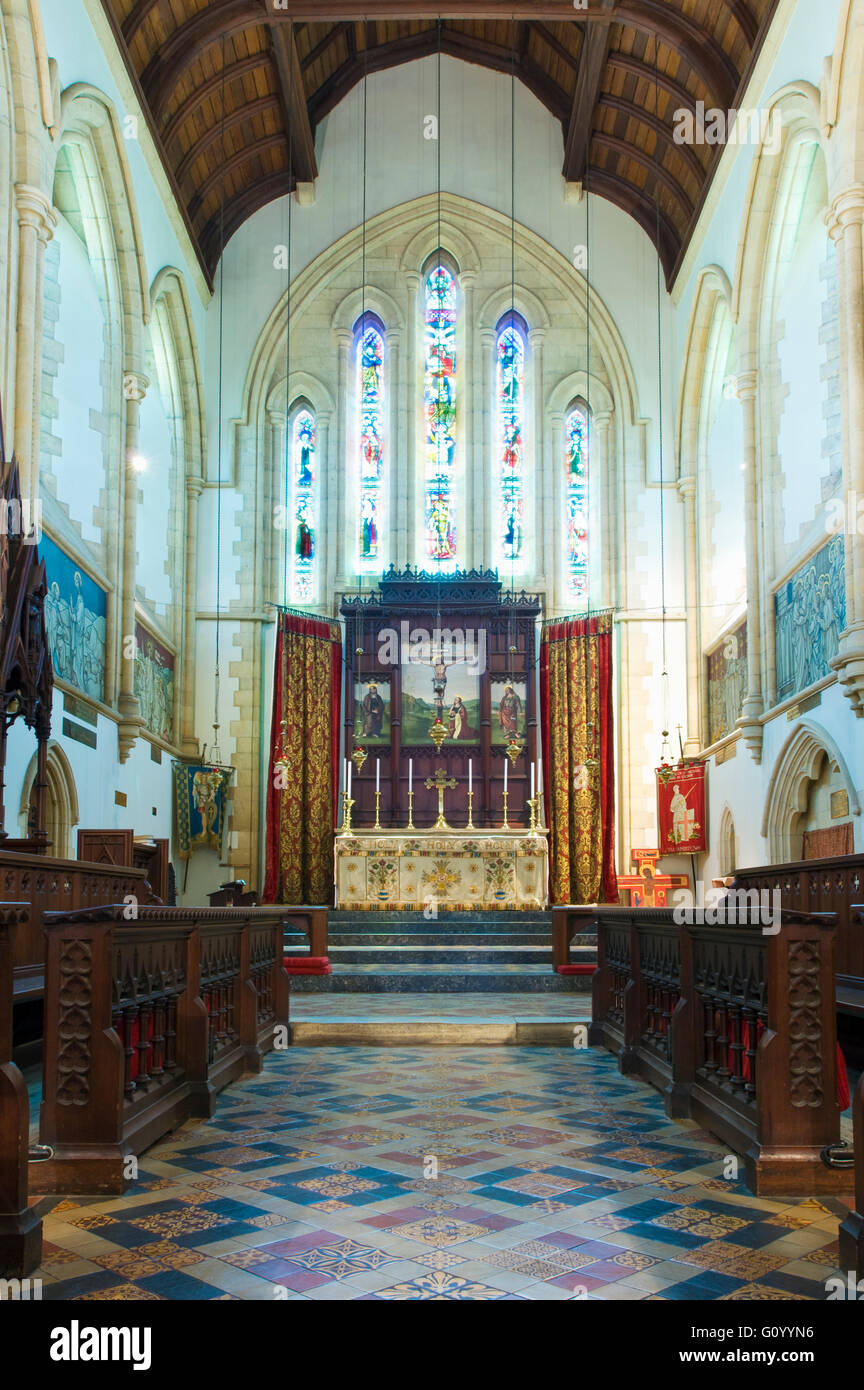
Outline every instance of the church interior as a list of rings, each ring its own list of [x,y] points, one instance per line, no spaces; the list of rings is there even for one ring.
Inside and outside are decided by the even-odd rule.
[[[0,0],[0,1300],[114,1304],[222,1301],[557,1301],[697,1303],[706,1328],[728,1301],[784,1304],[784,1326],[864,1290],[864,0],[242,0]]]

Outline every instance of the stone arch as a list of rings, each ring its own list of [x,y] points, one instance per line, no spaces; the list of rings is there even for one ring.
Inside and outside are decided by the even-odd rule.
[[[73,858],[72,832],[80,819],[77,789],[71,765],[62,746],[57,741],[50,741],[47,747],[46,766],[46,828],[51,844],[51,856],[61,858]],[[38,771],[38,754],[33,754],[24,776],[19,807],[19,829],[22,837],[28,834],[31,796]]]
[[[515,285],[502,286],[491,293],[480,307],[477,317],[478,328],[495,331],[501,320],[513,311],[525,321],[529,333],[549,328],[550,319],[547,310],[538,296],[517,281]]]
[[[732,288],[725,273],[718,265],[709,265],[700,272],[689,324],[682,363],[677,425],[677,464],[678,478],[694,476],[698,467],[705,380],[709,354],[709,345],[715,332],[718,318],[728,317],[731,325]]]
[[[448,253],[455,263],[459,274],[476,274],[480,267],[481,261],[475,245],[454,217],[442,215],[439,237],[437,219],[429,226],[422,227],[408,242],[400,259],[400,269],[403,274],[422,274],[423,269],[438,250]]]
[[[818,779],[826,756],[837,769],[848,791],[850,812],[857,817],[861,815],[861,806],[853,780],[844,756],[832,735],[817,721],[805,718],[789,735],[778,755],[766,794],[761,833],[768,843],[769,862],[780,863],[798,860],[801,856],[801,837],[800,822],[807,809],[810,785]]]

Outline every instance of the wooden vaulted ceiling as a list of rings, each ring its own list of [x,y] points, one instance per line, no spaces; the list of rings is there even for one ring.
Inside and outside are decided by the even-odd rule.
[[[621,206],[637,220],[657,245],[668,283],[673,280],[707,192],[719,146],[676,144],[672,137],[676,110],[736,106],[766,33],[778,0],[585,0],[586,9],[569,0],[466,0],[436,6],[411,0],[101,0],[145,109],[206,272],[211,279],[223,244],[256,209],[317,176],[314,128],[365,75],[438,51],[504,73],[514,72],[562,125],[563,175]]]

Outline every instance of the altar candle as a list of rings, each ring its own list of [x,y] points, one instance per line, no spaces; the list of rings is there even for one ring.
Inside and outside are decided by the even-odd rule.
[[[347,794],[349,801],[351,798],[352,763],[350,759],[347,762]]]
[[[508,772],[507,759],[505,755],[504,772],[504,792],[507,793],[508,777]]]
[[[410,794],[413,790],[413,758],[409,758],[409,784],[408,789]]]
[[[380,793],[380,760],[376,758],[376,793]]]
[[[532,762],[530,770],[530,785],[531,789],[530,796],[533,801],[535,797],[535,764]]]
[[[469,765],[468,769],[469,773],[468,784],[469,794],[473,789],[473,762],[469,759]]]

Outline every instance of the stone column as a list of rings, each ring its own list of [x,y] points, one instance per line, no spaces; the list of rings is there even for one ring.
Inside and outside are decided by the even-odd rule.
[[[340,482],[342,476],[337,461],[330,459],[330,434],[331,412],[321,410],[316,417],[318,464],[316,510],[315,515],[317,587],[316,606],[328,606],[328,598],[335,590],[335,559],[330,537],[324,528],[324,519],[330,514],[334,491],[339,494],[343,491]]]
[[[350,373],[350,351],[353,339],[349,330],[336,330],[337,354],[337,391],[336,476],[346,480],[337,490],[337,506],[328,510],[328,516],[336,515],[335,533],[330,522],[329,537],[332,544],[336,571],[335,588],[340,591],[348,587],[348,575],[354,571],[356,545],[349,545],[349,534],[356,539],[357,523],[357,501],[356,490],[352,506],[347,506],[346,489],[356,483],[356,459],[348,460],[349,418],[350,404],[354,397]]]
[[[16,364],[13,418],[13,448],[19,463],[22,497],[33,503],[39,496],[39,439],[43,276],[44,252],[58,222],[50,200],[40,189],[19,183],[14,189],[19,233],[15,360]]]
[[[462,421],[460,446],[464,472],[461,515],[457,517],[457,563],[461,569],[479,566],[481,558],[478,554],[477,533],[472,523],[483,495],[483,478],[477,453],[475,432],[471,427],[474,409],[474,374],[472,368],[474,357],[474,286],[478,277],[473,270],[460,273],[459,284],[463,295],[462,320],[464,327],[464,369],[459,371],[457,389],[461,394],[461,405],[457,402],[457,421]]]
[[[843,480],[844,516],[853,518],[853,526],[846,525],[846,627],[841,635],[838,655],[832,663],[842,687],[858,717],[864,716],[864,523],[859,518],[859,508],[864,500],[864,230],[864,185],[857,184],[842,192],[833,200],[826,217],[829,234],[837,247],[838,270],[838,296],[841,309],[841,367],[843,414]]]
[[[757,406],[758,372],[748,370],[737,377],[737,394],[743,409],[743,435],[742,460],[745,472],[745,513],[744,517],[746,561],[748,687],[737,726],[742,730],[742,737],[755,762],[761,763],[763,727],[760,721],[764,708],[762,686],[762,642],[760,580],[758,452],[757,447]]]
[[[182,724],[180,735],[181,746],[184,756],[196,758],[200,755],[199,741],[195,733],[197,631],[197,580],[198,502],[204,487],[204,479],[198,475],[186,477],[185,577],[183,647],[183,691]]]
[[[589,434],[589,499],[599,498],[600,506],[594,509],[600,523],[590,554],[596,558],[598,542],[602,547],[602,559],[599,573],[603,578],[602,591],[588,591],[595,595],[597,606],[614,605],[614,577],[613,573],[614,543],[613,519],[614,511],[613,481],[611,447],[613,414],[610,410],[595,413],[592,423],[593,427]],[[563,454],[559,466],[564,467]],[[593,518],[589,516],[589,523],[593,523]]]
[[[684,506],[685,591],[686,617],[685,625],[686,643],[686,728],[684,746],[684,757],[697,757],[702,745],[702,690],[701,669],[700,574],[696,520],[696,476],[691,475],[678,480],[677,489]]]
[[[480,378],[482,385],[480,407],[477,413],[478,432],[477,437],[480,456],[475,475],[484,482],[492,477],[494,438],[493,434],[495,414],[494,379],[495,332],[491,329],[483,328],[479,332],[480,348]],[[497,488],[482,487],[481,496],[482,504],[475,516],[475,533],[482,537],[482,552],[477,558],[477,568],[497,567],[500,561],[496,538],[493,531],[493,519],[496,513]]]
[[[139,704],[134,689],[135,661],[135,592],[136,588],[138,475],[133,462],[138,453],[140,429],[140,406],[150,382],[141,372],[125,371],[123,381],[125,404],[125,460],[123,506],[123,533],[120,606],[121,622],[121,649],[118,738],[119,761],[126,761],[142,726]]]
[[[533,536],[533,571],[548,593],[550,581],[548,570],[550,560],[554,563],[554,547],[550,544],[554,531],[554,522],[550,527],[545,504],[545,494],[552,480],[547,477],[545,489],[541,461],[543,457],[544,427],[544,409],[543,346],[546,334],[544,329],[529,330],[528,339],[531,355],[531,369],[533,385],[533,401],[530,413],[526,410],[526,444],[532,439],[531,459],[533,465],[530,470],[526,467],[524,477],[525,494],[524,501],[523,536]]]
[[[418,527],[418,486],[422,497],[425,481],[425,455],[418,447],[417,411],[418,382],[422,382],[422,374],[417,367],[417,350],[418,298],[421,282],[420,274],[412,270],[405,275],[406,294],[407,298],[405,364],[405,407],[404,454],[398,461],[400,509],[397,519],[396,560],[398,569],[414,562],[423,567],[425,551],[420,543],[421,531]]]
[[[389,329],[385,332],[386,354],[385,396],[387,415],[384,464],[385,478],[383,494],[385,509],[379,528],[379,536],[382,542],[381,568],[392,562],[396,562],[399,548],[398,530],[400,475],[403,470],[403,455],[400,400],[403,388],[400,370],[400,356],[401,334],[398,330]]]
[[[548,524],[546,530],[546,560],[549,603],[552,610],[559,613],[568,611],[569,597],[566,580],[567,527],[563,504],[565,492],[564,412],[551,410],[547,415],[545,436],[546,448],[545,469]]]

